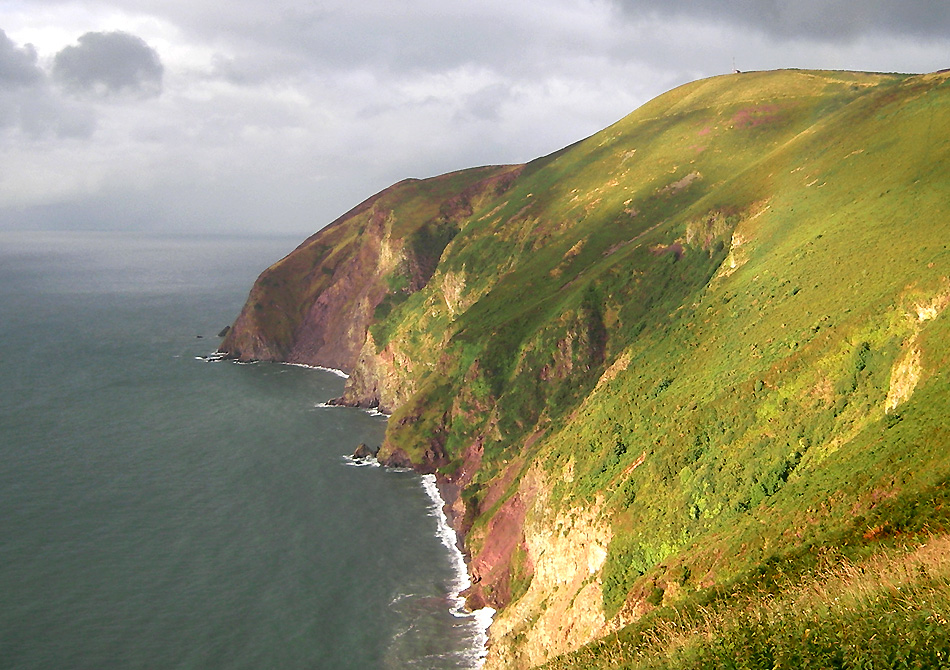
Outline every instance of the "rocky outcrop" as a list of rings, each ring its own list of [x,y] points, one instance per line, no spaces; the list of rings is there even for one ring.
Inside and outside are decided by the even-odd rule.
[[[402,249],[392,239],[391,231],[394,220],[393,212],[373,207],[356,253],[337,267],[327,288],[319,294],[305,314],[295,334],[293,346],[288,356],[289,362],[319,365],[351,371],[365,342],[367,330],[376,308],[388,292],[384,278],[393,271],[401,259]]]
[[[352,458],[362,460],[373,458],[375,458],[379,450],[379,447],[373,449],[364,443],[360,443],[354,451]]]
[[[585,508],[575,507],[559,511],[551,502],[549,477],[540,466],[532,466],[521,478],[515,493],[506,500],[492,518],[482,536],[474,539],[481,548],[471,561],[474,584],[469,597],[470,606],[476,607],[486,603],[500,610],[492,624],[492,640],[485,668],[490,669],[535,667],[556,656],[576,649],[611,629],[604,613],[600,578],[611,537],[611,527],[600,516],[601,501]],[[528,583],[525,593],[512,594],[511,578],[519,578]]]
[[[274,360],[352,370],[365,342],[367,330],[376,308],[387,294],[386,276],[399,264],[402,252],[400,244],[392,240],[393,212],[384,206],[384,192],[368,205],[358,210],[357,220],[361,225],[360,235],[347,234],[343,228],[353,227],[350,220],[329,228],[326,235],[312,238],[293,253],[264,272],[255,285],[245,307],[219,349],[230,357],[242,360]]]
[[[341,404],[363,407],[374,407],[385,413],[390,413],[405,402],[415,391],[412,360],[393,344],[388,344],[379,351],[371,333],[367,331],[363,346],[353,366],[342,397],[337,401]]]
[[[279,361],[322,366],[355,373],[342,400],[348,404],[393,408],[413,391],[404,384],[411,376],[394,377],[393,370],[409,360],[392,347],[377,349],[368,327],[411,294],[425,288],[436,270],[441,255],[458,230],[458,226],[484,199],[494,197],[510,187],[525,166],[493,166],[462,171],[424,180],[407,179],[371,197],[304,242],[289,255],[263,272],[255,283],[240,315],[226,333],[218,351],[225,357],[245,361]]]

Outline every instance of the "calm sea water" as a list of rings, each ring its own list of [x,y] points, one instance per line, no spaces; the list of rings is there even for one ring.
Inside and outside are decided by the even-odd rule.
[[[342,391],[343,380],[330,372],[267,364],[208,363],[195,359],[215,349],[218,331],[235,318],[256,275],[298,243],[290,239],[176,239],[117,234],[0,232],[0,668],[451,668],[476,666],[482,631],[474,620],[451,613],[458,566],[438,535],[438,511],[418,474],[349,465],[346,457],[359,442],[380,443],[385,421],[360,410],[319,406]]]

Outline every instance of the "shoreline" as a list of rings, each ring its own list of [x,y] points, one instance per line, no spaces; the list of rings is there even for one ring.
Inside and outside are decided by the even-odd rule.
[[[260,360],[242,360],[231,357],[229,353],[216,350],[213,352],[203,356],[195,356],[195,360],[201,360],[205,362],[216,362],[227,361],[239,364],[254,364],[262,362],[266,362],[275,363],[281,365],[324,371],[332,374],[343,379],[348,379],[350,375],[341,369],[318,365],[313,365],[302,363],[274,360],[276,361]]]
[[[464,549],[464,534],[458,526],[453,506],[459,497],[460,491],[453,481],[436,473],[421,471],[414,465],[403,467],[379,461],[375,456],[364,458],[345,456],[345,462],[350,465],[380,467],[387,469],[412,471],[420,476],[423,490],[432,502],[437,522],[436,535],[448,551],[450,560],[455,572],[455,577],[447,599],[454,604],[450,608],[450,612],[455,618],[472,620],[476,627],[473,668],[482,669],[488,655],[489,631],[497,610],[487,605],[475,610],[470,609],[464,595],[473,585],[473,578]],[[317,405],[317,407],[354,407],[367,412],[372,416],[381,416],[387,419],[391,416],[383,412],[377,407],[364,407],[342,403],[336,404],[334,399]],[[348,380],[349,375],[341,370],[317,365],[282,362],[282,364],[324,371]]]
[[[413,468],[392,466],[381,462],[373,456],[361,457],[343,456],[344,463],[353,467],[374,467],[396,472],[410,472],[419,475],[423,490],[432,503],[432,514],[437,522],[436,535],[449,553],[449,558],[455,573],[447,598],[452,604],[449,610],[450,614],[459,619],[470,619],[475,625],[474,646],[472,650],[474,663],[471,667],[476,670],[483,668],[488,654],[489,632],[497,610],[487,605],[475,610],[470,609],[464,594],[473,584],[468,561],[464,552],[464,537],[454,524],[455,518],[446,496],[453,499],[458,496],[450,481],[433,473],[421,473]]]
[[[303,363],[296,363],[281,361],[280,364],[284,365],[309,369],[313,369],[328,372],[344,379],[349,379],[349,374],[340,369],[317,365],[311,365]]]
[[[421,474],[423,488],[432,501],[436,509],[437,535],[450,553],[450,559],[456,572],[456,577],[450,599],[456,603],[449,611],[457,618],[472,619],[476,625],[476,656],[474,668],[483,668],[488,652],[489,632],[496,611],[488,606],[475,610],[470,610],[467,606],[466,599],[462,594],[473,585],[468,562],[462,549],[464,540],[451,522],[450,515],[450,506],[442,495],[445,490],[445,482],[434,474]]]

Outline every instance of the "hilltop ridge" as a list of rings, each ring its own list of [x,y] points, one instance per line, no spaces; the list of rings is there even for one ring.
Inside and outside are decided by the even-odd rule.
[[[797,585],[833,579],[845,565],[881,571],[944,541],[948,528],[946,485],[950,476],[947,306],[950,302],[950,73],[911,75],[789,70],[721,76],[677,87],[592,137],[528,164],[474,168],[429,179],[403,181],[377,194],[321,230],[262,274],[221,347],[223,355],[244,360],[281,360],[340,368],[351,373],[341,402],[393,412],[379,458],[438,474],[470,557],[472,607],[486,602],[500,611],[491,630],[489,667],[607,667],[647,656],[684,668],[734,638],[728,623],[683,612],[731,612],[740,593],[751,609]],[[950,616],[950,571],[931,565],[902,583],[908,590],[940,583],[921,616]],[[907,642],[899,632],[870,629],[853,641],[855,658],[868,658]],[[950,642],[923,625],[905,630],[934,654]],[[770,648],[789,621],[772,617],[760,644]],[[669,631],[676,620],[707,631],[682,640]],[[834,635],[805,657],[819,668]],[[759,639],[750,634],[737,654],[754,652]],[[854,611],[886,616],[862,599]]]

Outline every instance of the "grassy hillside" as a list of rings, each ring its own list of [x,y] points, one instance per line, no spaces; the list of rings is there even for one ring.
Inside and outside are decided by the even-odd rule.
[[[950,86],[947,74],[913,76],[831,72],[783,71],[726,76],[689,84],[665,94],[599,134],[520,168],[488,168],[509,177],[460,207],[448,207],[476,178],[424,197],[452,234],[430,230],[441,253],[423,282],[400,284],[395,270],[366,325],[367,340],[352,367],[352,401],[371,386],[400,389],[381,457],[404,456],[433,469],[460,491],[459,513],[478,580],[471,599],[504,608],[493,627],[490,665],[533,666],[600,636],[604,641],[553,662],[553,667],[706,667],[742,659],[747,667],[805,663],[812,667],[841,667],[842,659],[869,659],[882,667],[899,667],[881,654],[905,639],[896,622],[911,621],[905,661],[929,665],[947,649],[948,575],[938,559],[946,544],[950,335],[943,311],[950,302]],[[434,218],[405,212],[404,195],[389,207],[406,231]],[[343,224],[310,240],[340,254]],[[295,278],[293,291],[319,295],[325,288]],[[804,651],[793,641],[807,627],[815,644]],[[253,301],[279,300],[259,282]],[[832,605],[825,596],[839,588],[850,604]],[[273,340],[299,337],[290,326]]]

